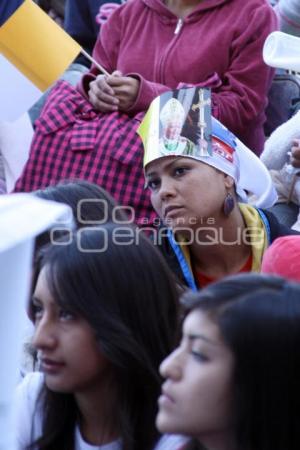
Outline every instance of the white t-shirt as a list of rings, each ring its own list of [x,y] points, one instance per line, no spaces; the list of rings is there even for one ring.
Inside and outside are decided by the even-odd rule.
[[[26,376],[19,385],[16,390],[14,405],[14,410],[15,414],[14,421],[14,427],[16,434],[16,450],[25,450],[30,443],[41,435],[41,411],[37,403],[39,393],[40,393],[44,380],[43,374],[39,372],[33,372],[26,375]],[[122,446],[121,439],[112,442],[105,445],[99,446],[91,445],[84,441],[78,427],[76,427],[75,434],[75,450],[122,450]],[[186,437],[174,435],[163,435],[153,450],[179,450],[188,440]],[[33,437],[32,433],[33,428]]]

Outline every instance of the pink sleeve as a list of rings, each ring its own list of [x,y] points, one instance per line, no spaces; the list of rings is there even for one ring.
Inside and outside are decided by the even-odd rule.
[[[277,29],[277,19],[273,10],[265,5],[262,9],[258,8],[251,17],[245,18],[247,22],[240,33],[233,42],[232,47],[232,62],[230,66],[223,76],[221,86],[213,90],[212,99],[212,111],[214,116],[222,122],[233,132],[237,134],[243,132],[246,123],[250,123],[256,119],[259,114],[263,111],[267,104],[267,95],[274,74],[274,70],[267,66],[262,59],[262,50],[265,39],[271,32]]]
[[[154,82],[149,81],[139,74],[135,73],[126,74],[126,75],[137,79],[141,82],[140,83],[138,95],[135,102],[132,106],[128,111],[129,113],[134,114],[142,111],[146,111],[154,98],[170,90],[168,86]]]
[[[138,79],[140,82],[140,86],[138,94],[136,101],[133,106],[127,112],[134,113],[147,110],[147,109],[154,98],[166,92],[171,90],[171,88],[165,85],[153,82],[147,80],[139,74],[131,73],[126,76],[131,76]],[[194,84],[179,83],[176,88],[176,89],[196,87],[204,87],[213,88],[221,85],[221,81],[217,73],[214,73],[204,81],[200,83]]]
[[[121,6],[113,12],[107,21],[101,26],[101,30],[98,36],[93,52],[93,58],[110,73],[116,70],[120,39],[121,21],[120,15],[123,8]],[[94,80],[101,72],[93,64],[90,71],[83,75],[77,87],[77,88],[87,99],[87,94],[90,82]]]

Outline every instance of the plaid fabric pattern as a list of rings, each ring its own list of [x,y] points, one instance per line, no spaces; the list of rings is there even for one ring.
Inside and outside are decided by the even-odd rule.
[[[111,194],[119,204],[133,207],[135,212],[135,221],[140,225],[151,225],[156,215],[151,205],[149,192],[144,187],[144,178],[142,165],[143,149],[142,143],[136,131],[143,117],[143,113],[139,113],[133,118],[118,112],[107,114],[100,113],[93,110],[91,104],[75,89],[64,81],[59,81],[54,88],[48,98],[40,117],[36,122],[36,129],[32,144],[28,161],[21,176],[16,183],[14,192],[28,192],[54,184],[64,179],[84,179],[99,184]]]

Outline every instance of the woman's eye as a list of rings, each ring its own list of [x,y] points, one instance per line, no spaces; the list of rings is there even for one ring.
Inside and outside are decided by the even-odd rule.
[[[153,191],[154,190],[158,188],[160,183],[160,180],[158,179],[151,179],[153,180],[148,180],[147,183],[146,187]]]
[[[192,350],[191,353],[194,358],[198,361],[203,362],[207,362],[209,359],[204,353],[197,351]]]
[[[176,175],[178,176],[182,175],[186,173],[188,169],[184,167],[178,167],[174,169],[174,171],[175,177]]]
[[[43,314],[43,309],[41,305],[34,304],[33,303],[31,308],[32,310],[32,318],[34,322],[41,319]]]
[[[59,318],[64,321],[69,321],[74,320],[75,316],[73,315],[75,314],[67,310],[62,310],[64,309],[60,310],[59,314]]]

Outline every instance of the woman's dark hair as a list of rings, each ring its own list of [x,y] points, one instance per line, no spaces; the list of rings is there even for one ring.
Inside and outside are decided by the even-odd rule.
[[[63,180],[56,185],[45,187],[47,188],[35,191],[32,193],[41,199],[64,203],[70,206],[72,210],[76,229],[89,226],[98,226],[108,222],[124,223],[128,222],[128,218],[125,212],[127,207],[120,207],[107,191],[98,185],[84,180],[73,180],[75,181]],[[46,231],[37,237],[36,242],[36,251],[50,242],[50,232]],[[69,229],[64,233],[62,229],[57,233],[56,238],[65,234],[69,235]]]
[[[159,436],[155,428],[155,419],[161,382],[158,372],[159,365],[175,345],[178,318],[177,313],[178,293],[172,276],[164,260],[147,238],[129,226],[120,228],[112,224],[107,224],[96,229],[82,229],[74,235],[72,243],[66,246],[52,245],[46,249],[40,263],[39,271],[45,266],[50,291],[60,306],[86,319],[94,331],[103,353],[111,363],[118,390],[120,432],[123,450],[151,450]],[[45,415],[43,427],[43,436],[30,446],[31,450],[36,446],[40,450],[74,450],[73,434],[78,412],[73,396],[50,391],[45,385],[41,398]],[[31,313],[33,317],[34,308],[31,303]]]
[[[212,285],[198,293],[186,293],[182,300],[188,311],[199,309],[208,314],[208,317],[216,323],[225,342],[233,353],[235,358],[234,382],[234,410],[236,429],[237,448],[245,450],[299,450],[300,444],[300,286],[281,278],[254,274],[246,274],[230,277]],[[189,449],[202,448],[193,443]]]

